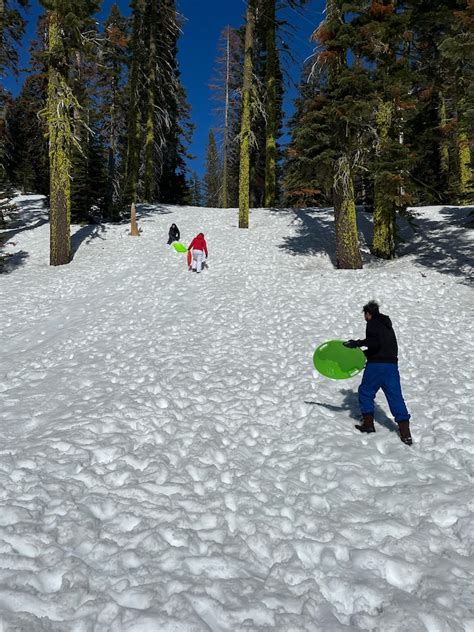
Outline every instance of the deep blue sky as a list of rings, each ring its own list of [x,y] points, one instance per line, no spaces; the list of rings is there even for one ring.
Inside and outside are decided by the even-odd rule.
[[[219,36],[227,24],[238,28],[243,22],[246,5],[245,0],[178,0],[178,7],[185,19],[182,36],[179,42],[179,56],[182,78],[192,109],[192,119],[196,126],[191,152],[197,158],[190,162],[190,168],[203,175],[208,131],[216,123],[213,111],[215,104],[210,98],[209,84],[212,76]],[[320,21],[326,0],[309,0],[307,7],[303,10],[286,10],[282,16],[295,27],[293,34],[289,34],[285,42],[292,48],[295,63],[286,62],[286,66],[296,83],[301,75],[302,62],[313,52],[313,46],[309,40],[311,33]],[[29,41],[34,36],[37,16],[42,12],[38,0],[32,0],[32,6],[27,15],[29,22],[24,42],[22,60],[23,67],[27,66]],[[285,102],[285,108],[288,114],[292,112],[292,102],[295,96],[294,88],[288,87]],[[7,79],[7,87],[16,95],[21,87],[22,75],[17,79]],[[107,15],[114,0],[104,0],[102,10],[98,17],[99,20]],[[129,0],[115,0],[120,7],[123,13],[129,13]]]

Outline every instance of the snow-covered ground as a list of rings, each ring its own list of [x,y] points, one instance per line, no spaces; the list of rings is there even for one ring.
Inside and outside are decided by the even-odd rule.
[[[250,231],[238,230],[236,210],[141,207],[141,237],[129,238],[127,226],[74,227],[74,262],[55,269],[48,265],[49,227],[40,216],[4,234],[11,272],[0,276],[1,357],[0,382],[0,632],[335,632],[345,630],[457,632],[474,631],[473,356],[473,291],[468,284],[473,243],[465,209],[427,208],[414,210],[415,234],[408,223],[402,228],[404,257],[386,263],[372,260],[364,243],[366,265],[363,271],[334,270],[331,213],[324,211],[252,211]],[[314,348],[326,339],[362,337],[365,327],[360,306],[374,297],[393,319],[399,342],[402,383],[412,418],[413,448],[401,444],[382,396],[378,398],[376,435],[362,436],[356,430],[358,377],[341,382],[324,379],[311,368]],[[199,230],[206,234],[210,251],[209,268],[200,275],[189,273],[183,256],[166,245],[168,226],[177,222],[186,245]],[[361,231],[368,234],[371,215],[360,214]],[[25,210],[39,207],[38,199],[20,198]]]

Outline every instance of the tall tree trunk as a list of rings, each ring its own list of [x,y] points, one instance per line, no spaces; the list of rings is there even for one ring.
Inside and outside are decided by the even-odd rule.
[[[6,108],[0,108],[0,197],[4,200],[0,200],[0,229],[4,228],[6,224],[3,211],[2,209],[6,209],[8,205],[7,189],[9,188],[9,184],[6,171],[6,119]],[[7,197],[7,201],[4,201],[5,197]]]
[[[374,202],[373,225],[373,242],[371,250],[374,255],[380,258],[387,259],[393,259],[395,255],[396,219],[396,206],[395,197],[397,194],[397,187],[394,182],[390,182],[390,177],[384,177],[384,175],[376,175],[374,185]]]
[[[141,111],[139,103],[139,94],[141,59],[142,55],[140,49],[143,24],[144,8],[144,0],[138,0],[134,12],[132,47],[132,59],[130,75],[130,105],[127,150],[126,173],[126,189],[127,197],[130,202],[137,202],[139,180],[140,158],[141,124]]]
[[[107,213],[114,219],[116,218],[115,197],[116,175],[116,171],[118,148],[117,111],[117,94],[118,88],[117,81],[118,71],[114,63],[114,75],[112,79],[111,93],[110,120],[109,146],[108,153],[107,179],[106,202]]]
[[[335,216],[336,248],[337,267],[341,269],[358,269],[362,268],[362,259],[359,246],[356,215],[355,200],[353,177],[348,156],[342,156],[337,162],[334,178],[333,192]]]
[[[75,105],[70,88],[67,83],[67,63],[58,15],[56,12],[49,12],[49,71],[48,84],[47,119],[49,135],[50,183],[50,265],[61,265],[69,263],[71,251],[70,232],[71,200],[71,167],[74,123],[71,113]]]
[[[110,121],[109,143],[107,177],[106,208],[111,219],[116,220],[120,219],[120,212],[118,208],[118,193],[120,186],[118,180],[117,160],[119,153],[119,137],[120,133],[118,119],[120,110],[119,97],[119,91],[121,67],[117,61],[112,61],[113,67],[111,86]]]
[[[385,259],[390,259],[394,257],[395,251],[396,207],[396,200],[399,192],[397,181],[393,174],[387,172],[386,162],[389,158],[385,154],[392,130],[395,106],[393,101],[380,101],[376,117],[377,132],[379,145],[378,152],[382,165],[381,172],[375,174],[374,191],[373,237],[372,252],[375,256]]]
[[[224,208],[229,208],[229,135],[230,137],[229,122],[230,94],[230,27],[227,27],[226,44],[226,68],[225,91],[225,102],[224,125],[223,152],[222,179],[221,206]]]
[[[440,134],[439,148],[440,170],[442,180],[440,190],[446,193],[449,187],[450,173],[450,156],[449,139],[446,132],[447,122],[446,100],[443,93],[440,90],[438,97],[438,114]]]
[[[473,193],[472,182],[473,174],[471,166],[471,153],[469,139],[464,127],[461,119],[462,115],[458,109],[455,114],[458,120],[451,143],[450,166],[450,186],[451,200],[458,204],[468,204],[472,199]]]
[[[276,11],[275,6],[276,0],[266,0],[266,10],[265,14],[266,24],[266,46],[267,50],[266,69],[266,136],[265,143],[266,147],[265,164],[265,206],[270,207],[275,206],[277,202],[277,136],[278,132],[277,111],[278,106],[277,101],[277,87],[278,55],[276,45]]]
[[[332,190],[335,217],[336,261],[337,267],[341,269],[362,269],[362,259],[360,251],[357,226],[354,183],[349,151],[343,149],[353,143],[352,134],[346,124],[344,131],[338,130],[342,138],[336,138],[340,155],[333,163]],[[333,46],[331,51],[334,55],[334,60],[330,67],[328,80],[329,88],[329,95],[339,85],[339,76],[347,70],[347,50],[341,46]],[[343,25],[344,21],[339,0],[327,0],[326,7],[326,23],[336,25],[338,29]]]
[[[473,175],[471,164],[471,156],[470,145],[467,133],[462,130],[458,132],[456,139],[456,145],[458,168],[458,189],[459,193],[458,198],[458,202],[462,204],[467,204],[472,201],[473,191],[472,183]]]
[[[157,36],[156,27],[157,21],[156,0],[152,0],[149,15],[149,45],[148,49],[149,61],[148,81],[147,90],[147,103],[146,126],[145,151],[144,190],[144,200],[149,203],[154,202],[154,194],[156,189],[155,176],[155,145],[156,141],[155,134],[156,100],[157,82]]]
[[[255,22],[255,13],[253,0],[248,0],[247,11],[247,16],[245,36],[245,51],[243,81],[242,108],[242,115],[240,141],[240,162],[239,185],[239,228],[248,228],[249,224],[250,168],[250,146],[251,124],[251,91],[252,85],[254,34]]]

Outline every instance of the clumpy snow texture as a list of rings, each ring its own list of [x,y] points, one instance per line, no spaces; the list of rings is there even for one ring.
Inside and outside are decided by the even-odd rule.
[[[401,227],[403,257],[386,263],[371,258],[367,246],[371,215],[359,213],[365,268],[359,272],[334,270],[332,212],[252,210],[249,230],[238,230],[236,210],[141,206],[139,210],[140,237],[130,238],[127,225],[74,227],[72,264],[56,268],[48,266],[49,229],[37,198],[19,198],[29,222],[4,233],[3,246],[11,265],[1,277],[2,362],[0,373],[0,626],[1,632],[333,632],[352,630],[420,632],[466,632],[474,630],[473,355],[472,233],[468,208],[416,208]],[[375,436],[356,432],[359,377],[332,382],[312,370],[313,349],[327,339],[362,338],[365,327],[360,307],[372,298],[392,317],[399,342],[402,385],[412,417],[413,447],[402,445],[382,394],[377,397]],[[209,246],[208,268],[198,275],[187,270],[185,256],[166,245],[168,228],[175,221],[186,245],[202,230]]]

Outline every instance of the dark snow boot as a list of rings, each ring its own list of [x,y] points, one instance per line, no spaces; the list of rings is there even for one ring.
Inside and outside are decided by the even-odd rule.
[[[404,420],[406,421],[402,421],[398,422],[400,437],[401,441],[405,444],[411,446],[413,442],[412,441],[411,432],[410,434],[409,420]]]
[[[355,425],[355,426],[360,432],[365,433],[373,433],[375,432],[374,421],[374,415],[369,413],[370,414],[366,414],[362,415],[363,424],[359,425]]]

